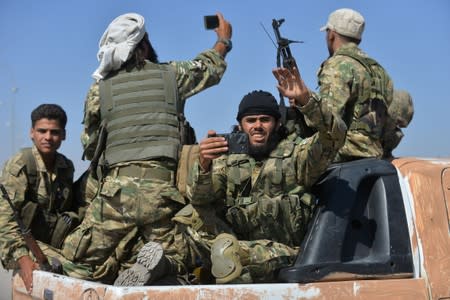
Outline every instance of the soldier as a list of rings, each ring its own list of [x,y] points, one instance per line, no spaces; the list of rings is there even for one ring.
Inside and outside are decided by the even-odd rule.
[[[412,120],[414,113],[414,108],[411,95],[407,91],[401,90],[394,90],[394,94],[393,101],[388,109],[389,118],[390,122],[387,123],[384,129],[382,144],[383,144],[384,153],[383,158],[388,159],[393,159],[392,151],[398,146],[404,135],[401,128],[406,128]]]
[[[66,233],[78,222],[77,205],[72,199],[72,187],[74,167],[71,161],[63,155],[57,152],[66,135],[65,129],[67,118],[65,111],[59,106],[55,104],[42,104],[32,111],[30,135],[33,142],[33,147],[23,149],[6,162],[2,175],[1,182],[5,187],[13,203],[19,212],[21,218],[36,240],[50,245],[56,248],[60,248]],[[0,201],[0,253],[3,266],[7,269],[18,269],[28,291],[31,292],[32,286],[32,272],[39,267],[32,257],[14,219],[13,211],[6,201]]]
[[[213,240],[209,242],[212,266],[211,271],[217,283],[269,282],[274,280],[274,271],[293,262],[297,253],[315,205],[315,200],[309,189],[329,165],[344,142],[346,127],[341,118],[331,112],[326,104],[312,94],[310,96],[296,69],[292,73],[285,69],[273,71],[279,81],[279,90],[285,96],[295,100],[295,107],[300,110],[317,130],[313,136],[305,140],[284,138],[278,105],[275,99],[270,93],[263,91],[254,91],[244,96],[240,104],[237,119],[241,131],[249,136],[249,151],[245,154],[227,154],[229,144],[222,136],[213,136],[216,132],[209,130],[209,137],[202,140],[199,146],[199,157],[193,167],[187,190],[187,193],[193,206],[214,205],[217,209],[224,208],[223,217],[236,235],[225,233],[220,234]]]
[[[96,154],[101,153],[100,165],[100,191],[86,212],[83,223],[65,241],[62,254],[76,262],[91,265],[93,270],[92,279],[104,281],[117,275],[118,264],[129,246],[121,242],[137,235],[142,241],[136,264],[123,272],[115,281],[116,285],[146,285],[168,274],[183,273],[186,250],[185,240],[175,234],[176,229],[171,217],[185,204],[185,200],[175,186],[175,175],[182,138],[179,128],[183,126],[185,99],[219,82],[226,69],[225,56],[231,49],[232,27],[221,14],[217,14],[220,23],[215,30],[218,39],[212,49],[206,50],[190,61],[159,63],[155,52],[149,40],[142,15],[129,13],[118,17],[110,24],[101,38],[98,56],[100,64],[93,74],[96,81],[91,87],[85,103],[84,130],[82,137],[86,157],[94,162],[99,158]]]
[[[374,157],[381,158],[383,154],[381,139],[384,126],[388,117],[387,110],[393,99],[393,84],[388,74],[379,63],[365,54],[358,46],[361,40],[365,24],[363,16],[354,10],[344,8],[337,10],[330,14],[327,24],[320,29],[326,32],[326,40],[330,56],[327,60],[323,62],[318,73],[319,92],[317,96],[322,100],[328,102],[346,123],[348,130],[345,144],[339,152],[335,160],[337,163],[367,157]]]

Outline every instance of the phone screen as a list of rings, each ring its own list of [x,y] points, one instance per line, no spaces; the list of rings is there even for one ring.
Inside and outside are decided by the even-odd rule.
[[[219,25],[219,20],[217,15],[207,15],[209,16],[204,16],[204,24],[206,29],[208,29],[208,30],[217,28]]]

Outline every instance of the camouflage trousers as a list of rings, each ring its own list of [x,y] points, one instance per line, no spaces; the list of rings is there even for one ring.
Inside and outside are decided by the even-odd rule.
[[[214,208],[208,207],[195,207],[188,205],[173,218],[179,225],[178,227],[182,232],[189,245],[190,260],[186,263],[191,271],[198,277],[199,283],[203,284],[214,282],[210,274],[205,275],[196,274],[195,269],[200,266],[203,270],[200,272],[209,273],[211,265],[210,257],[211,255],[211,247],[217,235],[221,233],[228,233],[233,234],[232,230],[227,224],[214,214]],[[257,240],[249,241],[239,240],[241,262],[243,266],[243,270],[240,277],[231,283],[239,283],[276,282],[275,274],[278,269],[289,266],[294,262],[298,252],[298,247],[293,248],[287,245],[269,240]]]
[[[284,267],[291,265],[295,260],[298,253],[298,248],[292,248],[284,244],[275,242],[270,240],[265,240],[243,241],[239,240],[239,245],[244,255],[244,259],[241,258],[243,269],[240,277],[229,283],[259,283],[276,282],[276,271]]]
[[[50,263],[55,259],[61,264],[63,270],[63,274],[68,276],[81,279],[92,280],[94,270],[92,266],[88,264],[80,264],[74,263],[66,258],[61,252],[61,250],[53,247],[47,244],[37,241],[39,246],[47,257]]]
[[[159,243],[164,247],[166,257],[173,261],[180,274],[184,272],[184,262],[186,258],[186,244],[176,225],[171,219],[174,215],[184,204],[184,199],[173,184],[168,181],[156,179],[139,179],[134,177],[122,176],[115,173],[105,177],[98,196],[92,202],[88,208],[82,223],[65,239],[61,253],[68,260],[82,267],[80,271],[70,270],[73,272],[83,274],[85,265],[92,266],[92,274],[86,279],[107,282],[114,280],[121,266],[128,265],[134,262],[138,251],[145,243],[151,240]]]

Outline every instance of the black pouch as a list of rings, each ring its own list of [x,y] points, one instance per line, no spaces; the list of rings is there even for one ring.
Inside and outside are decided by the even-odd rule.
[[[51,238],[50,245],[56,248],[61,249],[62,244],[67,235],[77,226],[78,226],[80,222],[79,218],[77,214],[73,212],[64,212],[58,216],[54,230]]]

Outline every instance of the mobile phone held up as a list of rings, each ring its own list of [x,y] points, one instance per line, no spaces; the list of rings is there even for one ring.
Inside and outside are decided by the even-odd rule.
[[[239,132],[235,132],[224,134],[218,134],[215,136],[221,136],[225,138],[228,144],[228,154],[248,154],[249,152],[249,143],[248,134],[244,132],[238,131]]]
[[[207,30],[211,30],[217,28],[219,25],[219,20],[217,15],[206,15],[208,16],[204,16],[204,25]]]

